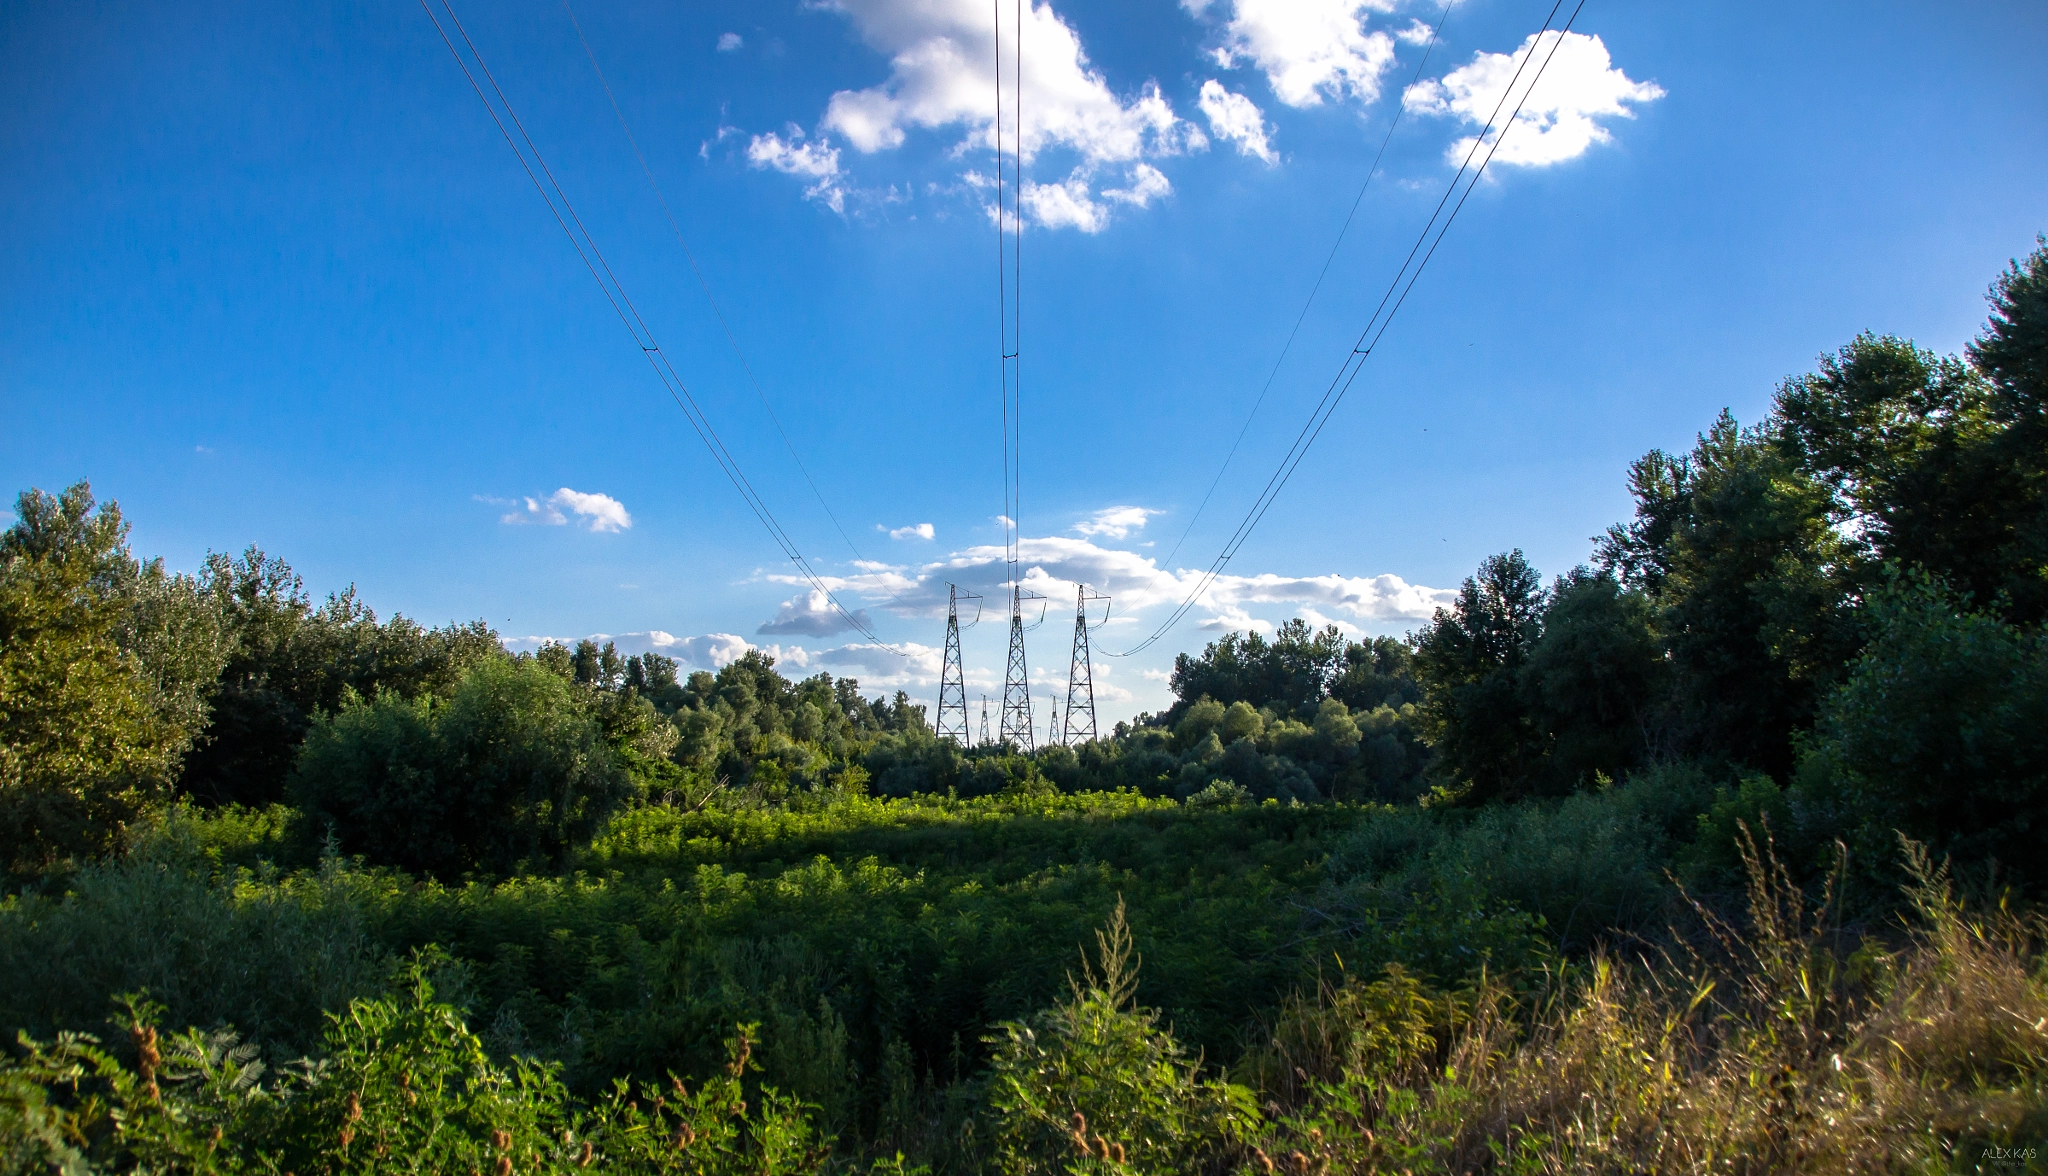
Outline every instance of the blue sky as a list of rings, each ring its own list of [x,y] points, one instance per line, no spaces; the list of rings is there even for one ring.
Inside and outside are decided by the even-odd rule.
[[[758,395],[691,272],[559,2],[524,0],[456,9],[598,244],[751,482],[819,572],[907,658],[873,646],[811,598],[648,369],[416,2],[323,5],[12,5],[0,14],[0,466],[11,489],[89,479],[134,520],[136,548],[181,568],[252,542],[293,562],[317,594],[354,583],[373,606],[433,623],[483,616],[511,640],[605,634],[709,668],[752,642],[800,674],[823,670],[934,697],[944,582],[999,583],[1003,487],[989,113],[991,11],[963,0],[581,5],[575,11],[759,386]],[[1517,545],[1548,573],[1587,559],[1590,536],[1627,513],[1623,466],[1651,446],[1681,447],[1724,406],[1753,421],[1780,380],[1867,328],[1954,350],[1976,330],[1991,276],[2048,225],[2048,10],[2037,4],[1589,4],[1349,397],[1223,581],[1157,647],[1096,666],[1104,722],[1164,704],[1170,659],[1230,629],[1309,615],[1361,633],[1405,633],[1485,555]],[[1459,2],[1411,91],[1435,5],[1343,0],[1127,0],[1031,7],[1023,22],[1027,170],[1019,518],[1026,569],[1053,595],[1084,578],[1116,596],[1097,647],[1121,651],[1167,614],[1241,517],[1341,360],[1456,168],[1448,161],[1551,6],[1526,0]],[[1259,393],[1391,121],[1405,108],[1378,173],[1216,497],[1168,562]],[[999,693],[1004,634],[995,613],[966,635],[970,696]],[[1072,618],[1057,606],[1030,639],[1034,678],[1064,680]]]

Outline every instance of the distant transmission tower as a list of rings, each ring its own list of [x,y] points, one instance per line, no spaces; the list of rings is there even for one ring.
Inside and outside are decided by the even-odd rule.
[[[987,696],[983,696],[981,714],[979,746],[987,747],[991,742]]]
[[[1109,601],[1109,595],[1091,592],[1085,584],[1078,586],[1075,629],[1065,709],[1065,722],[1061,742],[1069,746],[1096,739],[1098,735],[1092,680],[1092,663],[1087,621],[1087,607],[1093,600]]]
[[[1000,735],[1004,742],[1013,744],[1028,752],[1035,749],[1035,735],[1029,691],[1021,607],[1024,600],[1043,600],[1041,595],[1023,590],[1013,581],[1011,587],[1011,614],[1009,652],[1002,706]]]
[[[967,746],[970,740],[958,622],[958,601],[963,597],[979,601],[983,599],[977,594],[962,591],[949,583],[949,597],[942,677],[939,691],[935,730],[939,738],[951,740],[958,745]]]
[[[1062,744],[1059,698],[1056,693],[1049,701],[1049,713],[1047,734],[1048,746]]]

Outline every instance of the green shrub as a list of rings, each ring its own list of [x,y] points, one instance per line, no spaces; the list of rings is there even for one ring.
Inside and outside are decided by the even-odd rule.
[[[385,692],[370,701],[349,695],[338,714],[316,719],[290,787],[294,801],[314,829],[331,829],[345,851],[403,867],[446,876],[479,867],[505,871],[522,862],[556,862],[634,792],[621,750],[608,741],[586,691],[534,660],[493,659],[471,669],[445,703],[427,695],[411,699]]]
[[[331,1019],[322,1056],[273,1074],[231,1032],[159,1034],[155,1005],[129,1000],[121,1021],[135,1053],[132,1067],[89,1035],[66,1034],[47,1044],[23,1036],[20,1054],[0,1062],[0,1150],[15,1171],[440,1173],[463,1172],[565,1174],[589,1168],[616,1173],[727,1173],[772,1176],[823,1170],[831,1152],[802,1105],[770,1088],[750,1086],[754,1027],[744,1025],[726,1042],[726,1064],[693,1087],[671,1074],[660,1084],[619,1083],[592,1105],[571,1098],[553,1066],[517,1056],[494,1062],[455,1006],[436,1000],[431,974],[442,959],[427,952],[401,968],[391,995],[353,1001]]]
[[[1249,1089],[1199,1075],[1200,1065],[1159,1022],[1159,1012],[1135,1005],[1138,965],[1121,901],[1103,931],[1097,933],[1100,971],[1083,960],[1083,979],[1072,983],[1071,997],[1026,1022],[1006,1021],[997,1026],[987,1082],[993,1159],[998,1170],[1020,1176],[1039,1172],[1100,1170],[1166,1176],[1223,1168],[1262,1122]]]
[[[1794,800],[1808,826],[1848,838],[1864,858],[1887,860],[1892,829],[1900,829],[1982,872],[1994,859],[2004,876],[2037,887],[2048,883],[2039,844],[2048,820],[2048,634],[2029,633],[1955,600],[1937,581],[1921,576],[1901,575],[1875,596],[1867,612],[1871,637],[1841,686],[1825,699]]]

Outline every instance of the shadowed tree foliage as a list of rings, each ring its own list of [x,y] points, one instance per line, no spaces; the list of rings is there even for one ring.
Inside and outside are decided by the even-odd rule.
[[[1416,667],[1425,684],[1424,731],[1435,751],[1437,772],[1467,787],[1472,800],[1515,799],[1543,788],[1535,768],[1543,750],[1518,679],[1541,633],[1542,615],[1547,599],[1538,573],[1517,550],[1485,559],[1475,576],[1465,580],[1451,609],[1441,609],[1416,639]]]
[[[445,877],[478,867],[506,871],[522,861],[542,864],[556,861],[634,793],[633,781],[606,731],[593,694],[534,659],[498,658],[475,664],[446,701],[427,695],[409,698],[389,690],[368,701],[349,693],[337,714],[316,716],[291,786],[291,798],[315,830],[331,830],[345,852]]]
[[[282,560],[251,546],[239,558],[210,553],[199,580],[224,617],[233,648],[213,696],[212,721],[184,776],[183,787],[204,803],[266,804],[282,799],[287,778],[316,715],[338,709],[349,690],[366,697],[388,690],[410,699],[428,694],[446,697],[468,667],[499,652],[497,636],[483,621],[429,630],[400,615],[383,622],[347,588],[315,607],[297,574]]]
[[[1630,487],[1637,501],[1636,521],[1610,528],[1596,551],[1600,567],[1649,595],[1672,667],[1672,687],[1663,721],[1674,751],[1749,765],[1783,776],[1792,766],[1792,733],[1810,725],[1817,699],[1853,649],[1853,628],[1847,616],[1854,550],[1837,526],[1841,515],[1826,483],[1800,469],[1765,428],[1743,430],[1726,411],[1689,454],[1675,458],[1656,450],[1631,466]]]

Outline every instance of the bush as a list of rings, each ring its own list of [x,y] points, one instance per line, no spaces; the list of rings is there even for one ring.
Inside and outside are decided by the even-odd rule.
[[[769,1088],[748,1089],[753,1041],[749,1025],[727,1040],[726,1066],[693,1089],[672,1074],[665,1084],[633,1087],[622,1081],[591,1106],[570,1098],[553,1067],[516,1056],[501,1064],[493,1061],[456,1007],[436,999],[431,974],[442,958],[427,952],[402,967],[390,995],[354,1001],[331,1019],[323,1057],[273,1074],[229,1031],[160,1034],[156,1006],[130,998],[120,1021],[136,1057],[131,1068],[90,1035],[66,1034],[47,1044],[24,1038],[21,1056],[0,1060],[0,1151],[10,1170],[383,1173],[516,1171],[546,1176],[590,1169],[622,1173],[729,1173],[765,1176],[822,1171],[830,1153],[801,1105]]]
[[[2048,881],[2038,845],[2048,821],[2048,634],[2031,634],[1958,602],[1931,578],[1901,574],[1875,596],[1867,613],[1872,636],[1843,683],[1825,700],[1797,795],[1810,823],[1852,838],[1865,857],[1883,853],[1894,827],[1902,829],[1940,853],[1983,865],[1995,860],[2007,875],[2037,888]]]
[[[1199,1065],[1159,1023],[1159,1012],[1135,1006],[1138,964],[1121,900],[1103,931],[1097,933],[1100,972],[1083,960],[1083,979],[1072,983],[1071,997],[1027,1022],[1003,1022],[988,1040],[994,1048],[987,1082],[995,1167],[1013,1174],[1083,1170],[1170,1176],[1223,1168],[1261,1121],[1248,1088],[1199,1076]]]
[[[292,798],[315,829],[332,829],[343,850],[384,862],[444,876],[479,867],[504,871],[523,861],[556,862],[633,793],[633,783],[583,690],[534,660],[499,659],[482,662],[466,675],[447,702],[382,693],[370,701],[349,695],[338,714],[316,719],[292,782]]]

